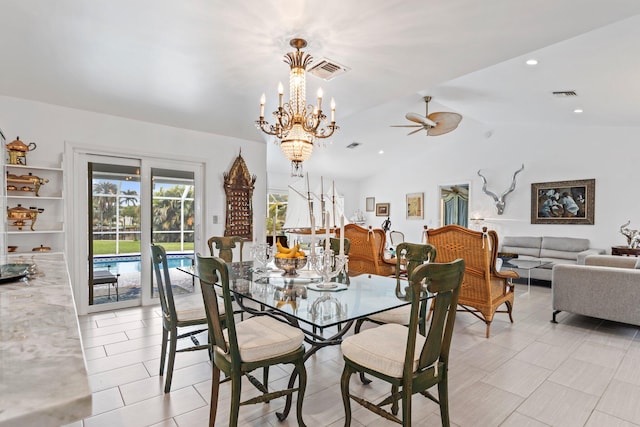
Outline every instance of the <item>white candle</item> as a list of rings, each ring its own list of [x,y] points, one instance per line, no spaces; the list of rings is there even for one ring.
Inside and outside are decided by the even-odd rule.
[[[329,252],[330,248],[330,224],[328,212],[326,212],[325,217],[325,229],[326,233],[325,244],[325,251]]]
[[[315,229],[315,218],[312,212],[311,217],[311,240],[310,255],[316,254],[315,253],[316,238]]]
[[[344,255],[344,226],[345,220],[344,215],[341,215],[340,224],[340,244],[339,255]]]
[[[264,110],[266,99],[265,94],[263,93],[260,99],[260,117],[261,119],[264,118]]]
[[[278,85],[279,103],[279,107],[282,108],[283,106],[283,94],[284,90],[283,86],[281,82],[280,81]]]
[[[335,121],[335,102],[333,98],[332,97],[331,104],[331,122],[334,123]]]
[[[276,246],[276,238],[277,240],[276,231],[276,216],[274,213],[273,222],[273,246]]]

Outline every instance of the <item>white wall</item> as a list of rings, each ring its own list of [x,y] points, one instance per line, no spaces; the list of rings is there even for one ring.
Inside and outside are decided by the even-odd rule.
[[[121,152],[125,157],[129,152],[146,153],[152,157],[203,162],[206,168],[205,200],[203,224],[204,236],[223,235],[225,222],[225,197],[223,185],[223,173],[228,171],[241,149],[243,157],[251,174],[257,175],[254,193],[254,232],[261,235],[266,215],[266,151],[264,143],[244,140],[218,135],[170,127],[19,99],[0,96],[0,124],[9,143],[19,136],[25,143],[36,142],[37,148],[27,154],[27,164],[50,167],[60,167],[65,141]],[[70,244],[86,245],[86,235],[81,240]],[[220,223],[213,225],[213,215],[218,215]],[[70,268],[73,269],[75,260],[69,259]],[[65,174],[71,174],[75,171],[65,170]],[[74,224],[67,224],[68,231]]]
[[[486,219],[483,224],[498,231],[499,235],[540,235],[581,237],[590,239],[592,246],[609,250],[612,245],[623,245],[627,242],[619,232],[620,225],[631,219],[631,228],[640,228],[640,203],[635,186],[638,173],[637,162],[640,157],[639,128],[585,127],[514,126],[497,126],[490,137],[485,136],[487,127],[468,120],[450,135],[429,138],[419,146],[415,145],[402,156],[389,161],[390,167],[377,175],[360,181],[358,205],[364,211],[365,197],[375,197],[377,202],[390,202],[392,229],[403,231],[407,241],[420,241],[424,224],[430,227],[440,227],[438,185],[470,182],[470,213]],[[596,178],[595,225],[552,225],[530,224],[531,183]],[[497,215],[492,199],[482,192],[482,181],[476,172],[481,169],[488,182],[487,189],[499,195],[510,187],[513,174],[524,162],[525,168],[516,178],[516,190],[507,196],[505,214]],[[425,192],[425,220],[407,220],[404,209],[406,193]],[[367,213],[369,224],[379,227],[384,218]]]

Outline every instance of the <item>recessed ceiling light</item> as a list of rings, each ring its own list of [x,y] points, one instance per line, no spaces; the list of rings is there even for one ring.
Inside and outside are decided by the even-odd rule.
[[[539,62],[535,59],[528,59],[526,62],[527,65],[537,65],[538,63]]]
[[[577,114],[583,113],[583,110],[581,109],[574,109],[573,112]]]
[[[377,153],[380,154],[384,154],[384,150],[381,150]]]

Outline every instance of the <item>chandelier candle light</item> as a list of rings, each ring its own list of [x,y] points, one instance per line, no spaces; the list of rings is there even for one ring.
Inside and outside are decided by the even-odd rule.
[[[302,163],[311,157],[315,140],[331,137],[338,127],[335,122],[335,101],[331,99],[331,119],[330,124],[326,125],[326,116],[322,110],[322,88],[318,89],[316,106],[306,104],[306,68],[312,59],[310,55],[299,50],[307,46],[305,39],[295,38],[290,41],[290,45],[297,51],[285,54],[284,61],[290,65],[290,99],[288,103],[283,103],[283,85],[279,82],[278,89],[279,96],[278,109],[272,113],[276,120],[275,125],[269,124],[264,117],[266,97],[263,93],[260,100],[260,118],[256,122],[256,126],[266,134],[275,136],[279,141],[282,152],[291,161],[292,169],[291,176],[303,177]]]

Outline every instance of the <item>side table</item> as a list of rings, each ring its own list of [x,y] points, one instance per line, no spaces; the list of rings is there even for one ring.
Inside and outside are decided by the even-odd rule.
[[[612,255],[621,256],[636,256],[636,257],[640,256],[640,248],[630,248],[626,246],[612,246],[611,249],[611,253]]]

